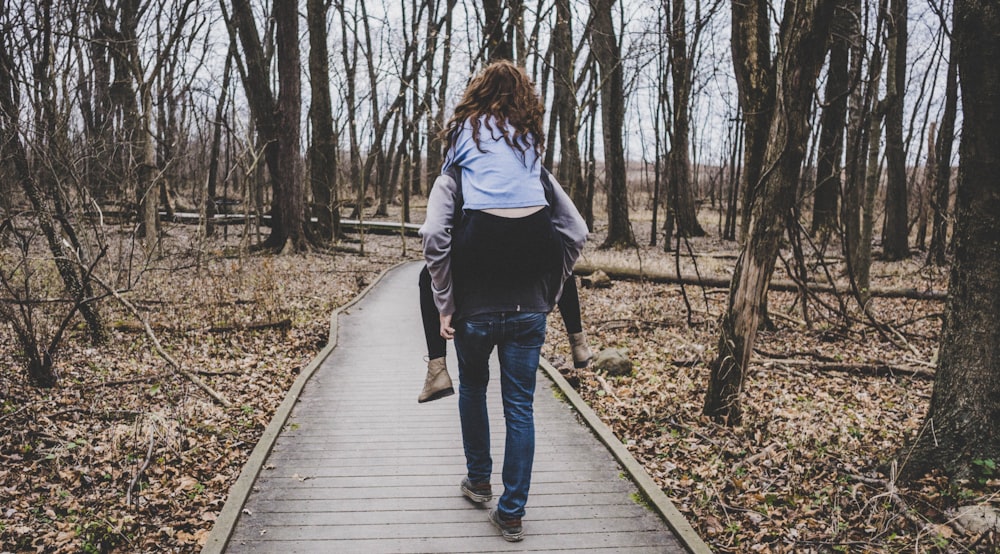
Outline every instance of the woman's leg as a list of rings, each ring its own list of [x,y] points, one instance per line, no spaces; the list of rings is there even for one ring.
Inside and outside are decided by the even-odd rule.
[[[574,275],[570,275],[564,284],[562,295],[558,302],[559,310],[564,322],[569,339],[573,361],[576,368],[586,368],[593,356],[593,354],[589,347],[586,335],[583,330],[579,296]]]
[[[562,294],[558,302],[558,307],[566,329],[568,334],[578,333],[583,331],[579,295],[574,275],[570,275],[566,280],[564,284]]]
[[[427,373],[422,391],[418,396],[418,402],[422,403],[454,394],[454,388],[446,367],[446,340],[440,336],[440,324],[439,313],[434,302],[430,274],[425,265],[419,276],[420,302],[423,328],[428,351]]]
[[[427,346],[427,354],[429,359],[442,358],[446,356],[446,340],[440,336],[440,316],[434,300],[431,284],[431,279],[428,268],[424,266],[419,277],[420,301],[423,329]]]

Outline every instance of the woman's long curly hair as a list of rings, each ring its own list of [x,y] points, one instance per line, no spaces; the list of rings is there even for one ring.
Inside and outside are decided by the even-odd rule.
[[[479,150],[485,152],[480,143],[479,134],[484,122],[481,118],[485,115],[485,127],[489,132],[499,131],[507,145],[524,155],[532,147],[539,160],[544,152],[545,135],[542,128],[544,108],[536,92],[534,84],[524,69],[507,60],[499,60],[488,65],[470,81],[452,117],[441,132],[446,151],[453,147],[465,123],[468,122],[472,129],[472,135]],[[492,129],[491,120],[495,122],[498,129]]]

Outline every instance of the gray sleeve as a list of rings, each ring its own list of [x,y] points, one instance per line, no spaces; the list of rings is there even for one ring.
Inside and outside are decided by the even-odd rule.
[[[456,196],[456,183],[450,176],[442,174],[437,177],[429,195],[425,221],[419,232],[422,239],[424,256],[430,275],[435,304],[442,315],[452,315],[455,311],[452,284],[451,261],[450,253],[452,238],[452,229]]]
[[[564,280],[572,274],[573,268],[582,251],[587,239],[589,231],[585,221],[569,197],[552,175],[548,174],[548,178],[552,185],[553,191],[552,213],[553,223],[563,240],[563,272],[562,279]]]

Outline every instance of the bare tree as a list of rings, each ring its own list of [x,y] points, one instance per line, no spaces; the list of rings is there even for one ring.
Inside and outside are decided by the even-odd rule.
[[[767,146],[769,129],[774,103],[774,70],[770,45],[770,17],[768,2],[731,2],[732,38],[732,54],[740,104],[744,118],[744,150],[742,190],[743,194],[740,240],[745,240],[749,231],[752,210],[763,171],[763,158]]]
[[[575,64],[575,51],[573,43],[571,4],[569,0],[555,0],[555,23],[552,35],[552,69],[553,95],[551,120],[549,132],[558,131],[560,157],[556,174],[558,182],[566,189],[580,213],[586,213],[587,203],[586,188],[582,178],[582,172],[579,141],[578,107]],[[547,154],[555,151],[554,145],[550,142]]]
[[[844,138],[849,87],[849,51],[854,14],[849,10],[847,1],[841,1],[835,9],[829,52],[829,61],[823,111],[821,117],[821,129],[818,148],[817,179],[814,196],[811,229],[813,233],[827,232],[837,227],[837,209],[841,186],[841,160],[843,153]]]
[[[327,21],[328,3],[324,0],[307,0],[307,23],[309,34],[309,56],[310,98],[309,119],[312,132],[312,140],[308,147],[310,187],[313,199],[311,212],[317,219],[316,233],[319,240],[330,240],[339,234],[339,211],[335,209],[337,201],[337,138],[334,132],[330,87]]]
[[[691,42],[688,41],[688,19],[686,9],[686,0],[666,0],[670,14],[670,25],[667,31],[670,54],[670,65],[673,87],[672,133],[668,165],[668,203],[673,207],[670,211],[678,236],[703,236],[705,232],[697,219],[690,168],[690,150],[691,146],[690,127],[692,88],[695,55],[698,45],[700,33],[705,24],[700,17],[701,1],[695,0],[696,11]],[[665,242],[665,247],[669,245],[669,237]],[[667,237],[672,230],[667,229]]]
[[[732,277],[729,302],[721,321],[717,357],[711,364],[711,375],[704,408],[704,414],[730,425],[738,425],[742,416],[740,398],[761,315],[761,307],[772,275],[786,216],[791,210],[808,134],[808,124],[817,78],[823,62],[831,17],[836,0],[789,1],[785,5],[779,31],[779,54],[775,68],[775,109],[771,121],[765,161],[766,172],[762,176],[750,223],[751,232],[743,246]]]
[[[909,222],[907,214],[908,208],[907,176],[905,166],[905,148],[903,139],[904,97],[906,82],[907,22],[907,0],[890,0],[890,11],[887,18],[886,77],[886,95],[884,99],[887,171],[886,180],[885,217],[882,239],[884,256],[889,260],[900,260],[909,255],[908,237]]]
[[[1000,306],[1000,252],[996,238],[1000,233],[1000,188],[996,179],[1000,166],[996,145],[1000,142],[1000,103],[996,94],[1000,87],[1000,67],[996,62],[1000,54],[1000,13],[994,3],[984,0],[956,0],[954,7],[954,45],[961,79],[963,119],[955,218],[955,252],[943,325],[933,394],[922,432],[915,441],[913,452],[903,452],[905,476],[917,477],[932,469],[939,469],[952,478],[977,477],[975,461],[1000,460],[1000,333],[1000,328],[993,323]]]
[[[278,89],[277,97],[272,90],[269,67],[248,0],[232,0],[232,20],[239,37],[246,63],[246,73],[243,77],[244,88],[260,139],[264,146],[264,154],[272,185],[272,231],[264,244],[264,248],[283,249],[288,245],[296,250],[306,248],[305,221],[305,198],[300,165],[301,64],[298,40],[298,15],[295,0],[275,0],[272,13],[276,26],[275,36],[277,57]]]
[[[49,341],[39,336],[33,312],[30,284],[32,270],[28,266],[31,237],[16,231],[12,216],[0,220],[0,234],[5,234],[8,229],[16,236],[21,252],[21,264],[0,271],[0,284],[14,302],[0,304],[0,315],[12,325],[32,382],[38,386],[49,387],[55,385],[57,378],[53,370],[52,353],[74,314],[79,310],[86,321],[92,342],[101,344],[107,337],[103,317],[94,302],[90,276],[93,266],[84,264],[86,252],[62,205],[63,201],[51,175],[42,179],[49,181],[47,187],[40,184],[39,174],[44,172],[33,167],[22,138],[23,131],[19,120],[21,91],[17,83],[28,81],[18,73],[12,51],[12,32],[7,28],[0,39],[0,146],[0,166],[6,167],[10,175],[20,186],[31,205],[33,215],[50,251],[56,269],[65,289],[71,296],[71,307]],[[34,77],[49,80],[55,75],[47,60],[51,59],[53,45],[51,34],[50,4],[43,2],[39,33],[41,58],[34,64]],[[52,131],[51,124],[44,120],[53,116],[43,107],[40,113],[40,128],[43,135]],[[22,294],[17,294],[12,282],[18,273],[23,280]],[[54,163],[43,151],[41,164]]]
[[[932,213],[931,236],[927,260],[934,265],[943,266],[946,262],[946,250],[951,177],[951,162],[958,98],[958,83],[957,58],[954,45],[952,43],[946,73],[945,102],[941,123],[935,143],[935,169],[930,202]]]
[[[605,159],[605,183],[607,190],[608,235],[602,247],[632,247],[636,245],[629,218],[627,175],[622,134],[624,126],[624,79],[620,46],[617,39],[612,14],[616,0],[590,0],[592,24],[590,31],[591,47],[600,69],[600,91],[603,139]]]

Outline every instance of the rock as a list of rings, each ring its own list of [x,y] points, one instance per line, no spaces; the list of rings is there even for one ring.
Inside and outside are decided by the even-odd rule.
[[[593,288],[609,288],[612,286],[612,282],[606,273],[601,270],[595,270],[592,274],[581,277],[581,284],[586,287]]]
[[[958,524],[968,532],[973,535],[978,535],[987,532],[1000,532],[1000,511],[987,504],[981,504],[961,507],[954,511],[953,517]]]
[[[605,373],[610,376],[631,376],[633,372],[632,362],[621,352],[615,349],[608,348],[602,351],[598,354],[592,362],[594,370]]]

